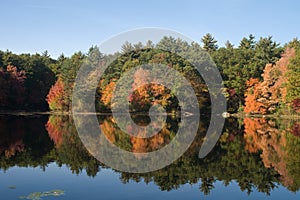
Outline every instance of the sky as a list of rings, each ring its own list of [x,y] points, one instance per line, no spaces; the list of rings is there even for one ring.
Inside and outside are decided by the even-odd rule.
[[[51,57],[56,58],[63,52],[67,57],[78,51],[87,52],[92,45],[98,45],[115,35],[129,30],[146,27],[156,27],[174,30],[200,43],[201,37],[207,33],[211,33],[221,47],[228,40],[237,46],[242,38],[252,34],[257,38],[271,36],[276,42],[283,44],[296,37],[300,38],[300,1],[296,0],[212,0],[132,0],[43,0],[0,0],[0,17],[1,21],[0,36],[0,51],[10,50],[15,53],[41,53],[47,50]]]

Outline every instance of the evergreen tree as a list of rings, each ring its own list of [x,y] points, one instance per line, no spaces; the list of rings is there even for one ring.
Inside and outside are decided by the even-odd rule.
[[[203,48],[209,52],[216,51],[218,48],[217,42],[214,38],[210,33],[207,33],[207,34],[203,36],[201,40],[203,44]]]
[[[134,46],[133,48],[132,44],[127,41],[122,45],[121,50],[121,52],[124,54],[128,53],[134,50]]]
[[[255,43],[255,37],[251,34],[247,37],[249,38],[245,38],[245,36],[241,41],[239,47],[239,48],[246,49],[254,49],[256,41]]]

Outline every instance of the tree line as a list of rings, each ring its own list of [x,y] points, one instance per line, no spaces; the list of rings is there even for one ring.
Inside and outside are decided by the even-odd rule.
[[[193,87],[197,96],[200,108],[209,110],[210,105],[209,92],[205,83],[191,63],[182,58],[185,50],[176,55],[162,49],[166,47],[173,49],[185,49],[191,52],[188,56],[194,59],[199,59],[193,50],[201,46],[196,43],[191,43],[170,37],[164,37],[156,44],[149,41],[145,44],[140,43],[134,44],[127,42],[122,46],[122,50],[112,55],[103,55],[97,46],[91,47],[87,53],[77,52],[69,57],[62,55],[55,59],[51,58],[46,50],[43,54],[15,54],[9,51],[0,51],[0,110],[57,111],[70,111],[72,103],[72,93],[77,72],[81,65],[85,63],[87,59],[95,64],[102,60],[116,58],[110,65],[99,82],[95,96],[97,110],[101,112],[111,111],[111,103],[112,91],[118,80],[128,69],[148,63],[167,65],[177,70],[187,78]],[[272,37],[262,37],[257,40],[252,34],[242,39],[237,47],[227,41],[224,47],[219,47],[215,38],[209,33],[201,38],[202,44],[201,48],[205,49],[211,57],[221,74],[224,82],[224,95],[226,95],[228,112],[236,112],[243,111],[251,113],[269,114],[287,110],[290,115],[300,112],[300,71],[300,43],[297,38],[284,45],[275,42]],[[129,100],[132,111],[144,111],[154,104],[162,104],[168,111],[181,110],[178,101],[172,92],[160,85],[148,84],[132,93]],[[149,71],[146,66],[136,73],[130,83],[132,87],[143,80]],[[201,59],[207,59],[204,53]]]

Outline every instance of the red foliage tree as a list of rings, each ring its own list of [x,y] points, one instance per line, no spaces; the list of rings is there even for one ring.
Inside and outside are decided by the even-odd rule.
[[[298,136],[296,137],[300,137],[300,123],[295,123],[292,128],[292,131],[291,131],[293,135]]]
[[[294,99],[292,102],[292,106],[293,110],[297,111],[295,112],[300,112],[300,98],[296,98],[298,99]]]
[[[64,86],[64,84],[61,78],[58,78],[58,79],[54,85],[51,88],[47,96],[47,99],[46,99],[49,105],[49,108],[52,110],[64,110],[65,104]]]
[[[25,100],[25,91],[24,82],[26,77],[25,75],[25,71],[21,70],[22,71],[18,71],[16,67],[11,65],[8,65],[6,69],[0,69],[0,108],[3,109],[17,109],[22,108],[23,105]]]

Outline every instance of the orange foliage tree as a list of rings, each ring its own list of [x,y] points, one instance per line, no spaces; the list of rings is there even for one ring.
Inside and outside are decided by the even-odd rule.
[[[113,91],[116,85],[116,81],[114,79],[112,80],[106,85],[105,86],[105,87],[101,89],[101,95],[100,99],[103,104],[107,107],[110,107],[111,103],[112,95],[113,95]],[[100,82],[100,88],[103,81],[102,79]]]
[[[258,113],[265,114],[266,112],[266,110],[261,102],[256,101],[258,94],[259,96],[260,91],[258,85],[259,87],[259,80],[255,78],[249,78],[251,79],[246,82],[247,87],[247,91],[245,95],[245,105],[244,112],[249,113]]]
[[[281,104],[287,103],[286,102],[287,89],[286,86],[287,80],[286,76],[288,69],[289,60],[295,55],[295,50],[288,48],[282,56],[280,60],[275,63],[277,64],[267,64],[262,75],[264,81],[260,82],[256,79],[251,79],[247,81],[247,90],[245,94],[245,105],[244,110],[246,113],[267,114],[276,112]]]
[[[158,84],[150,83],[149,85],[150,72],[149,70],[143,69],[139,69],[135,72],[134,77],[134,81],[132,85],[132,88],[136,88],[138,89],[134,90],[129,98],[129,100],[132,106],[135,110],[138,110],[143,111],[148,109],[152,105],[159,104],[163,106],[164,107],[168,106],[170,103],[171,94],[169,89],[162,85]]]

